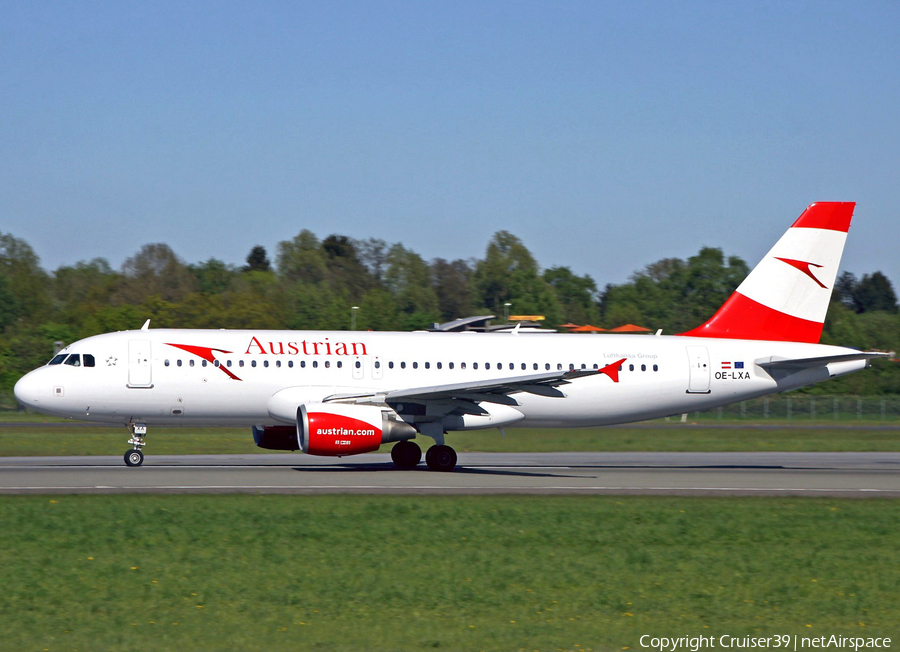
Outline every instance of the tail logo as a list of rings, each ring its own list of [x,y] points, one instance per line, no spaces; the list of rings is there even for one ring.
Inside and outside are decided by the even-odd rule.
[[[821,268],[824,266],[808,262],[785,258],[775,257],[776,259],[785,263],[797,269],[805,274],[821,287],[824,289],[828,289],[813,273],[810,267]]]

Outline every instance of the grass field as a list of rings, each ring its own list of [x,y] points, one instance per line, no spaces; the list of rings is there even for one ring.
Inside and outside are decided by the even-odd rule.
[[[146,496],[0,496],[0,649],[5,650],[637,650],[639,635],[842,635],[896,637],[900,614],[898,572],[900,561],[900,501],[606,497],[436,497]]]
[[[784,424],[735,424],[727,428],[656,421],[642,426],[568,429],[508,429],[505,437],[497,430],[451,433],[446,440],[459,451],[510,452],[582,451],[900,451],[900,429],[882,429],[847,426],[841,429],[823,425],[820,429]],[[12,423],[0,424],[0,456],[61,455],[121,455],[128,447],[125,427],[108,427],[50,421],[37,426]],[[146,454],[242,454],[266,451],[255,446],[249,428],[150,428]],[[432,441],[420,436],[419,443],[424,448]]]

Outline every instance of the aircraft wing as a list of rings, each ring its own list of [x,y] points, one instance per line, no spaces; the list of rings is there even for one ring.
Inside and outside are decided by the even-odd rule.
[[[413,403],[459,401],[471,403],[486,402],[515,406],[519,403],[510,395],[523,392],[543,396],[563,398],[565,394],[557,387],[569,384],[573,379],[603,374],[609,376],[614,382],[618,382],[619,367],[626,359],[624,358],[600,369],[580,369],[514,376],[498,379],[393,390],[381,393],[351,394],[338,394],[327,397],[324,402],[339,402],[372,403],[393,405],[405,402]]]

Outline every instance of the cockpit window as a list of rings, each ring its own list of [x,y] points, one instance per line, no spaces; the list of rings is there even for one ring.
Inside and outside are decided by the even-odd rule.
[[[83,363],[85,367],[95,367],[95,359],[93,355],[89,354],[83,354]]]
[[[61,353],[52,358],[52,360],[47,364],[52,365],[57,365],[62,363],[63,361],[67,356],[67,354],[63,353]]]
[[[76,367],[81,366],[81,358],[80,354],[70,354],[65,360],[64,364],[74,366]]]

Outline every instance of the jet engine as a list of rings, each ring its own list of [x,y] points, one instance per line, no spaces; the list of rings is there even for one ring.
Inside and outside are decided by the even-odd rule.
[[[393,411],[375,406],[312,403],[301,405],[297,411],[297,436],[302,451],[311,455],[333,456],[343,456],[375,451],[384,443],[413,439],[417,433],[412,426],[399,419]]]

